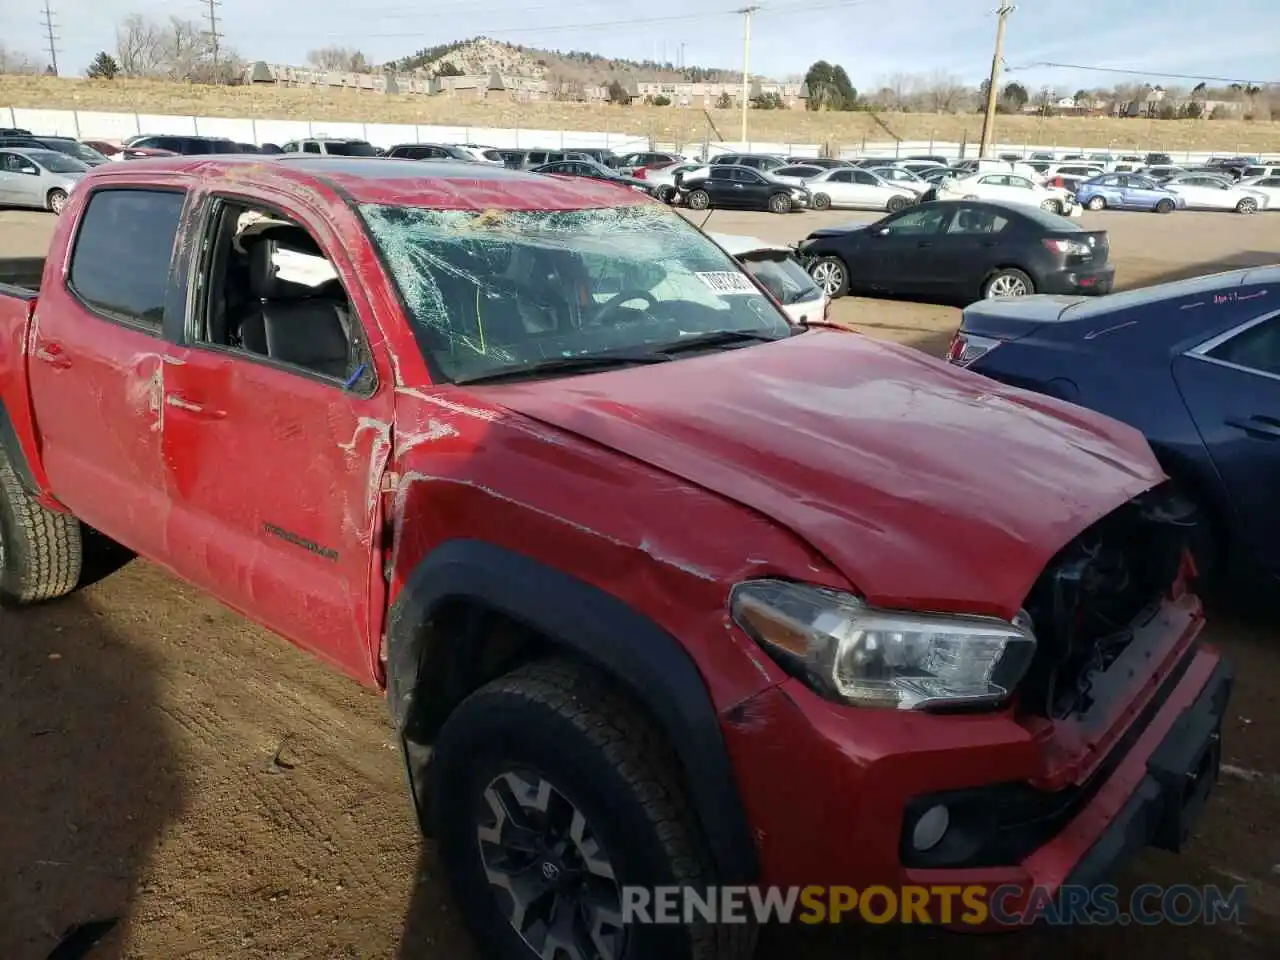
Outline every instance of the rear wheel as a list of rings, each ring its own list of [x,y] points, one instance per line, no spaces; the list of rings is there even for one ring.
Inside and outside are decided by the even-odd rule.
[[[789,195],[782,193],[775,193],[769,198],[768,206],[770,211],[777,214],[785,214],[790,212],[792,208],[792,201]]]
[[[1251,197],[1245,197],[1239,201],[1235,209],[1237,213],[1249,215],[1256,213],[1258,209],[1258,204],[1257,200]]]
[[[710,205],[710,198],[708,193],[703,190],[695,190],[690,192],[687,198],[687,206],[693,210],[706,210]]]
[[[894,213],[901,211],[911,205],[911,201],[904,197],[900,196],[894,196],[887,201],[886,208],[887,212]]]
[[[825,256],[814,261],[809,267],[809,272],[812,278],[826,295],[834,299],[844,296],[848,293],[849,285],[849,279],[847,267],[842,260],[833,256]]]
[[[1090,198],[1087,204],[1088,209],[1094,211],[1099,211],[1105,209],[1106,205],[1106,199],[1100,195]]]
[[[1035,293],[1034,284],[1029,275],[1017,268],[1002,268],[991,275],[983,286],[983,297],[987,299],[999,299],[1026,296]]]
[[[1175,210],[1176,206],[1173,200],[1166,198],[1159,200],[1155,207],[1155,212],[1162,214],[1170,214]]]
[[[526,666],[479,689],[454,711],[439,735],[431,766],[440,856],[465,920],[485,956],[500,960],[595,957],[611,960],[746,960],[754,950],[755,928],[750,925],[623,923],[623,888],[688,887],[703,893],[716,882],[714,866],[684,791],[674,756],[649,722],[593,672],[570,662],[543,662]]]
[[[669,185],[662,185],[658,187],[656,194],[657,199],[664,203],[671,204],[675,197],[675,191],[673,187]]]
[[[1061,214],[1064,210],[1061,202],[1055,199],[1049,199],[1041,203],[1041,209],[1054,214]]]
[[[825,210],[831,208],[831,200],[829,196],[823,193],[816,193],[813,199],[813,208],[816,210]]]
[[[63,211],[68,200],[68,194],[64,191],[60,189],[52,189],[47,196],[47,208],[56,215],[60,215]]]
[[[56,598],[71,592],[79,582],[82,566],[82,544],[80,523],[72,515],[45,509],[23,486],[5,451],[0,450],[0,604],[10,607],[22,606]]]

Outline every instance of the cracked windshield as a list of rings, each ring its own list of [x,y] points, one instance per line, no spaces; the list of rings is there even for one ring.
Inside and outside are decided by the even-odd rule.
[[[363,204],[362,213],[400,291],[421,344],[438,370],[455,382],[511,376],[591,362],[624,364],[670,359],[665,351],[699,343],[728,345],[783,338],[794,331],[785,317],[722,249],[677,214],[660,207],[633,205],[572,211],[445,211]]]

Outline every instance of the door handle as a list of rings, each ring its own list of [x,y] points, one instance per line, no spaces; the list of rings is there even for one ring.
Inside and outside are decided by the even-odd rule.
[[[226,415],[223,411],[209,408],[201,404],[196,403],[176,394],[168,394],[165,398],[166,405],[203,418],[212,419],[219,419]]]
[[[34,351],[35,357],[41,361],[59,369],[65,369],[71,366],[71,360],[59,344],[53,342],[40,346]]]
[[[930,247],[934,244],[930,241],[919,241],[916,245],[920,248],[925,248]]]
[[[1260,415],[1246,419],[1242,418],[1232,418],[1225,421],[1227,425],[1238,429],[1259,439],[1274,440],[1280,440],[1280,420]]]

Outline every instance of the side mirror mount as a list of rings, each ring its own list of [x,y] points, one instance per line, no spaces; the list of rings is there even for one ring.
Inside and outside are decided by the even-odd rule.
[[[892,227],[888,226],[880,227],[875,233],[879,236],[886,236],[890,235],[892,231]]]

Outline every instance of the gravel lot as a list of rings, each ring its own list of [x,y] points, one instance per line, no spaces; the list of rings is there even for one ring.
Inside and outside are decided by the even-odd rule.
[[[60,603],[19,616],[0,614],[0,777],[5,786],[0,828],[0,958],[44,958],[64,928],[90,919],[122,918],[117,929],[90,957],[213,960],[231,957],[462,960],[474,956],[438,879],[433,850],[419,845],[383,703],[147,563],[134,562]],[[946,949],[955,958],[1072,957],[1275,957],[1280,939],[1280,660],[1274,623],[1244,622],[1229,611],[1215,611],[1210,632],[1238,667],[1239,679],[1227,730],[1224,778],[1188,854],[1145,854],[1127,870],[1122,882],[1250,884],[1247,925],[1056,931],[995,937],[959,937],[934,931],[876,928],[766,932],[761,958],[898,957],[913,949]],[[1108,228],[1122,287],[1280,260],[1280,216],[1085,214],[1084,224]],[[956,327],[957,310],[913,303],[845,299],[835,313],[857,330],[939,352]],[[707,228],[793,242],[817,225],[858,220],[851,214],[714,214]],[[0,256],[41,254],[54,220],[45,214],[0,211]]]

